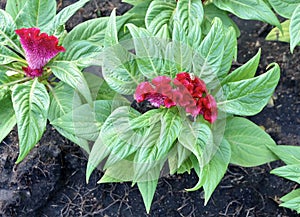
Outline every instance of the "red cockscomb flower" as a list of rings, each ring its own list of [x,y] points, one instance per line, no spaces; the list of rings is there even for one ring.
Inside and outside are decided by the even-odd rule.
[[[60,52],[64,52],[65,48],[61,46],[58,46],[58,38],[54,36],[50,36],[45,33],[40,33],[40,29],[36,28],[23,28],[15,31],[18,36],[19,34],[21,45],[25,52],[25,57],[28,63],[28,67],[22,67],[28,77],[37,77],[42,75],[43,71],[43,67],[54,57]]]
[[[187,113],[195,117],[199,115],[203,115],[204,119],[212,123],[217,119],[217,105],[215,100],[213,96],[208,93],[205,82],[199,78],[190,74],[186,72],[183,72],[176,75],[176,78],[172,81],[170,77],[164,76],[159,76],[153,79],[151,83],[149,82],[143,82],[138,86],[134,95],[135,99],[139,102],[146,100],[150,102],[153,106],[157,107],[164,106],[167,108],[177,105],[183,107]]]

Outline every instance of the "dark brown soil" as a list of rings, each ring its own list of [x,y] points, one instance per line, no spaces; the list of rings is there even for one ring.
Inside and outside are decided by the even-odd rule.
[[[64,216],[68,217],[83,216],[147,216],[140,194],[136,186],[131,188],[130,183],[112,184],[96,184],[101,175],[99,171],[93,173],[89,184],[85,184],[85,169],[87,160],[81,149],[60,136],[55,130],[49,127],[39,144],[26,159],[18,165],[13,164],[17,157],[18,144],[16,131],[11,132],[7,138],[0,144],[0,216],[7,217],[29,217],[53,217]],[[202,190],[187,193],[184,189],[191,187],[198,181],[194,173],[161,178],[158,185],[151,211],[149,216],[199,216],[207,217],[211,216],[282,217],[291,217],[299,215],[286,209],[278,207],[279,198],[297,186],[293,183],[269,174],[270,170],[281,165],[281,161],[253,168],[243,168],[231,165],[225,176],[213,195],[207,206],[203,207],[203,194]],[[282,76],[273,98],[275,103],[266,108],[258,115],[250,118],[265,129],[279,144],[300,145],[300,85],[300,69],[299,60],[300,48],[296,49],[294,55],[290,54],[288,44],[277,42],[265,42],[264,37],[269,27],[262,23],[251,21],[244,21],[234,18],[242,30],[239,42],[238,65],[247,61],[257,52],[258,48],[262,47],[262,56],[259,73],[264,72],[267,65],[275,61],[280,64],[282,71]],[[94,0],[85,6],[68,24],[68,29],[85,20],[101,15],[108,15],[113,6],[117,6],[119,14],[127,10],[128,6],[121,5],[118,1],[102,1]],[[65,7],[70,1],[61,1]],[[5,1],[1,1],[2,7]]]

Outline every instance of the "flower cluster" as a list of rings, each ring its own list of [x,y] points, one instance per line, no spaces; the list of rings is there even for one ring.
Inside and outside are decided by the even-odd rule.
[[[149,101],[153,106],[157,107],[163,106],[167,108],[178,105],[186,109],[185,111],[195,117],[198,115],[203,115],[204,119],[212,123],[217,119],[217,105],[215,100],[213,96],[209,94],[207,90],[206,85],[201,79],[186,72],[183,72],[176,75],[176,78],[172,80],[172,79],[166,76],[159,76],[153,79],[151,83],[149,82],[143,82],[139,84],[134,95],[137,102],[142,102],[145,100]]]
[[[61,46],[58,46],[58,39],[54,36],[50,36],[45,33],[40,33],[40,29],[36,28],[23,28],[15,31],[18,36],[19,34],[21,45],[25,52],[25,57],[28,63],[28,67],[22,67],[27,76],[32,77],[37,77],[42,75],[43,71],[43,67],[54,57],[60,52],[64,52],[65,48]]]

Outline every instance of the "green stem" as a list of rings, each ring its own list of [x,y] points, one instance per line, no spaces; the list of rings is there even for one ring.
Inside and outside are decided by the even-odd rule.
[[[9,70],[18,72],[18,73],[22,74],[26,75],[25,74],[22,70],[16,69],[6,65],[3,65],[3,67]]]

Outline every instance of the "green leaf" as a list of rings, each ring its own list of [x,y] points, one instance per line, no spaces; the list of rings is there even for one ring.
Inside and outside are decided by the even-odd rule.
[[[235,15],[243,19],[258,20],[265,22],[278,27],[278,28],[282,28],[280,27],[280,23],[279,21],[275,15],[266,3],[262,0],[255,0],[257,1],[249,0],[214,0],[213,2],[216,6],[222,10],[224,10],[234,14]]]
[[[5,11],[1,9],[0,10],[0,41],[2,45],[12,44],[10,43],[12,39],[16,38],[15,30],[17,29],[17,28],[13,19],[10,14],[9,14]],[[7,4],[9,4],[8,2]]]
[[[290,18],[292,15],[292,14],[299,4],[300,6],[300,4],[299,0],[268,0],[268,1],[276,12],[277,13],[281,16],[286,18]]]
[[[154,35],[156,35],[166,23],[169,28],[170,26],[170,22],[176,7],[176,2],[164,2],[157,0],[153,0],[155,1],[152,1],[148,8],[145,18],[146,29]]]
[[[282,203],[278,206],[283,207],[284,207],[294,210],[299,214],[300,212],[300,200],[299,189],[298,189],[296,190],[295,190],[286,195],[282,198],[281,197],[281,201],[284,197],[288,196],[291,197],[290,194],[293,194],[293,198],[288,200],[283,203]]]
[[[139,72],[137,64],[133,54],[129,53],[125,48],[119,44],[109,48],[105,50],[103,57],[103,62],[104,64],[102,70],[103,76],[106,81],[111,88],[117,92],[121,94],[129,95],[134,93],[138,84],[145,80],[144,79],[143,75]]]
[[[139,182],[148,171],[155,167],[164,163],[167,158],[167,156],[172,148],[176,139],[178,138],[182,125],[182,121],[178,111],[174,110],[168,109],[165,113],[161,118],[161,122],[150,126],[147,130],[144,136],[144,140],[142,140],[142,144],[147,144],[139,148],[136,154],[134,159],[135,165],[135,180]]]
[[[255,75],[259,64],[261,53],[261,49],[259,49],[258,53],[248,61],[248,62],[236,69],[224,78],[221,82],[221,84],[224,84],[230,82],[234,82],[247,79],[253,78]]]
[[[178,38],[173,38],[174,41],[174,39],[180,41],[189,45],[193,48],[197,49],[200,45],[201,41],[201,24],[203,20],[203,15],[204,13],[202,5],[202,2],[201,2],[197,0],[182,0],[177,3],[177,5],[176,10],[174,16],[174,22],[177,22],[182,30],[183,30],[185,35],[186,35],[187,41],[183,41]]]
[[[75,90],[75,89],[63,82],[60,82],[59,84],[52,89],[51,88],[50,97],[50,105],[48,114],[48,118],[51,122],[52,121],[64,115],[65,115],[74,109],[80,106],[82,103],[79,96]]]
[[[86,140],[95,141],[99,135],[100,129],[101,124],[97,122],[95,117],[96,115],[94,109],[87,104],[84,104],[74,109],[68,113],[52,121],[51,122],[52,125],[60,128],[78,137]]]
[[[149,79],[152,79],[160,74],[160,70],[162,69],[164,61],[162,57],[164,56],[163,47],[166,42],[153,36],[154,35],[144,28],[139,28],[131,24],[127,24],[127,26],[133,39],[136,56],[136,61],[139,69],[142,74]]]
[[[274,174],[278,176],[283,177],[287,179],[295,182],[299,184],[300,184],[300,164],[294,164],[292,165],[288,165],[277,168],[271,171],[271,174]]]
[[[51,23],[54,18],[56,14],[56,1],[54,0],[28,0],[23,6],[16,17],[15,21],[18,28],[28,28],[35,27],[40,28],[42,32],[44,31],[44,27]]]
[[[297,146],[296,146],[278,145],[274,147],[271,147],[271,150],[283,161],[287,164],[300,164],[300,148]]]
[[[148,178],[147,181],[137,183],[139,190],[141,193],[146,209],[147,213],[149,214],[151,206],[153,200],[157,185],[160,172],[159,168],[157,168],[147,174]]]
[[[132,5],[136,5],[140,4],[144,2],[144,0],[123,0],[121,1]]]
[[[280,74],[280,67],[275,63],[273,67],[267,72],[259,76],[249,79],[238,81],[233,82],[229,82],[222,86],[223,90],[222,90],[226,100],[219,101],[217,104],[218,109],[219,109],[230,114],[250,116],[248,115],[254,115],[260,112],[267,103],[272,95],[279,80]]]
[[[201,44],[199,50],[199,54],[197,53],[193,59],[194,74],[204,80],[208,86],[213,86],[216,84],[208,84],[210,83],[214,83],[217,78],[217,74],[220,69],[224,52],[224,44],[225,46],[224,39],[223,26],[221,21],[219,18],[215,18],[212,27],[210,31],[204,39]]]
[[[118,44],[118,34],[116,22],[116,10],[114,9],[111,14],[109,20],[107,24],[107,27],[105,32],[104,45],[105,47],[109,47]]]
[[[44,85],[38,82],[38,78],[33,80],[22,84],[17,85],[13,90],[12,94],[12,98],[13,106],[15,111],[18,128],[19,142],[19,150],[20,148],[19,156],[16,162],[17,163],[21,162],[40,139],[46,127],[48,110],[50,102],[48,93]]]
[[[187,190],[191,191],[198,190],[199,188],[203,186],[205,194],[204,195],[205,201],[205,205],[206,205],[213,192],[221,180],[225,173],[227,169],[229,162],[230,162],[231,152],[230,146],[226,139],[223,139],[217,151],[209,163],[204,166],[201,171],[198,184],[193,188]]]
[[[222,21],[224,28],[225,29],[229,29],[227,28],[233,27],[236,33],[236,36],[239,37],[240,35],[240,31],[238,27],[233,20],[229,17],[227,12],[218,8],[213,4],[205,4],[204,6],[203,4],[204,14],[204,18],[202,26],[202,30],[203,34],[207,34],[211,28],[212,22],[215,17],[217,17]]]
[[[28,0],[7,0],[5,10],[7,12],[14,18],[12,19],[15,19]]]
[[[82,94],[88,103],[91,104],[92,100],[91,94],[86,81],[80,70],[72,63],[65,61],[56,61],[49,64],[48,65],[51,69],[53,73],[57,78],[66,83],[75,89],[79,91],[80,94]]]
[[[280,198],[281,201],[286,202],[293,199],[297,197],[300,197],[300,189],[295,189],[297,190],[294,190],[284,196]],[[299,205],[300,207],[300,202]]]
[[[246,167],[257,166],[278,159],[270,150],[269,147],[273,147],[276,145],[272,138],[261,128],[250,121],[244,118],[238,117],[228,118],[227,121],[224,137],[229,143],[231,147],[231,158],[230,163]]]
[[[65,24],[76,12],[78,10],[83,7],[86,3],[90,1],[91,0],[80,0],[68,6],[61,10],[48,25],[44,28],[46,32],[50,35],[53,35],[56,29]],[[44,0],[39,0],[42,1]]]
[[[285,42],[290,42],[290,34],[289,30],[290,24],[290,20],[287,20],[281,23],[282,28],[282,32],[276,27],[272,29],[266,37],[266,40],[280,41]]]
[[[11,97],[8,93],[5,97],[0,100],[0,105],[1,103],[0,110],[0,142],[6,137],[16,124],[15,112],[14,111],[12,103]]]
[[[19,61],[21,59],[17,54],[7,47],[1,44],[0,45],[0,65],[5,65],[12,62],[17,61]]]
[[[300,3],[293,13],[292,18],[291,16],[290,29],[289,27],[290,33],[290,49],[292,53],[294,49],[300,42]]]
[[[224,53],[220,67],[220,68],[217,74],[218,78],[222,79],[223,78],[226,76],[230,69],[232,64],[232,62],[237,56],[237,38],[236,33],[233,27],[229,27],[229,28],[225,35],[224,44],[225,42],[224,49]]]

